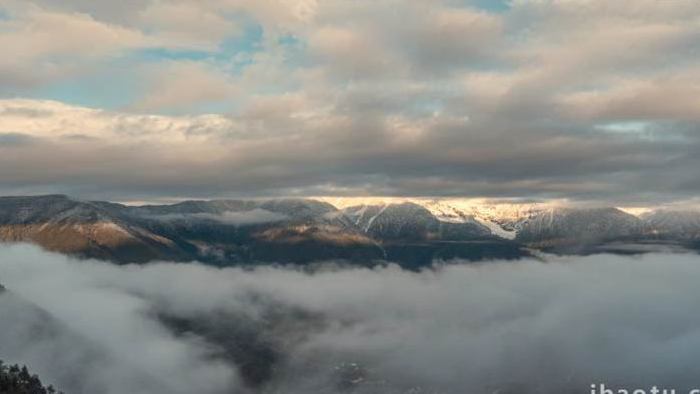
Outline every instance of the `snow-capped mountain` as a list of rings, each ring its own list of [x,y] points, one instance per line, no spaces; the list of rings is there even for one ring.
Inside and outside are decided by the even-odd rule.
[[[355,229],[333,205],[308,199],[186,201],[173,205],[128,206],[107,202],[74,200],[64,195],[23,197],[0,197],[0,242],[32,242],[52,251],[86,257],[125,262],[145,262],[154,260],[235,262],[260,261],[291,262],[330,259],[373,259],[383,257],[383,252],[376,242]]]
[[[353,208],[345,210],[346,214],[367,225],[366,231],[387,206],[405,204],[411,204],[424,208],[440,223],[458,223],[478,225],[487,228],[492,235],[505,239],[533,243],[558,241],[576,243],[629,237],[641,235],[647,229],[661,224],[661,216],[649,216],[657,221],[645,226],[639,216],[614,207],[592,207],[577,206],[561,201],[540,202],[492,201],[480,199],[413,199],[391,198],[386,199],[370,198],[365,201],[361,198],[327,200],[340,208],[352,204]],[[685,217],[684,223],[677,219],[672,222],[677,224],[676,232],[692,233],[692,228],[700,233],[700,213],[695,223],[693,216]],[[667,222],[672,218],[666,213]]]
[[[641,217],[644,222],[646,232],[653,236],[686,239],[700,239],[700,210],[695,210],[660,209],[643,214]]]
[[[190,261],[196,260],[220,264],[253,264],[263,262],[290,263],[304,263],[334,259],[366,262],[385,260],[406,263],[415,268],[431,263],[435,259],[461,258],[475,260],[489,258],[516,258],[524,254],[518,244],[497,239],[488,228],[468,218],[460,222],[439,220],[425,207],[414,203],[392,204],[339,209],[327,202],[310,199],[285,199],[186,201],[171,205],[128,206],[109,202],[75,200],[65,196],[31,196],[27,197],[0,197],[0,242],[31,242],[53,251],[80,256],[124,262],[146,262],[156,260]]]
[[[576,207],[555,202],[529,203],[458,199],[294,199],[187,201],[170,205],[129,206],[107,202],[74,200],[64,196],[35,196],[31,197],[0,197],[0,242],[33,242],[51,251],[123,262],[145,262],[160,259],[183,261],[199,260],[222,264],[232,264],[270,261],[299,263],[335,259],[358,261],[388,260],[406,263],[415,269],[436,259],[460,258],[474,260],[483,259],[518,258],[533,249],[557,249],[566,253],[586,253],[608,243],[662,242],[693,248],[700,246],[700,211],[657,210],[637,216],[617,208]]]
[[[641,235],[643,227],[642,220],[617,208],[552,208],[538,213],[533,217],[524,222],[518,233],[517,239],[525,243],[551,242],[574,243],[587,243],[617,239]]]
[[[366,233],[374,238],[387,240],[400,239],[423,240],[427,239],[446,240],[463,240],[479,238],[491,235],[491,230],[477,221],[472,217],[464,216],[456,220],[446,220],[435,214],[426,206],[411,202],[375,205],[361,205],[349,207],[342,210],[347,217]]]
[[[545,203],[495,202],[481,199],[452,199],[390,198],[320,198],[338,207],[345,210],[347,215],[352,216],[357,213],[370,217],[379,213],[382,207],[393,205],[408,203],[420,206],[430,212],[434,218],[443,223],[464,223],[487,228],[491,234],[504,239],[515,239],[518,232],[527,221],[550,208],[561,204],[557,202]]]
[[[541,212],[547,210],[550,205],[539,203],[491,203],[478,200],[433,200],[423,202],[424,206],[441,220],[462,222],[469,221],[475,221],[489,228],[492,234],[507,239],[515,239],[523,224]]]

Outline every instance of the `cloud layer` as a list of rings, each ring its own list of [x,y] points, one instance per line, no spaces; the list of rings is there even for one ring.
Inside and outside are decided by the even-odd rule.
[[[698,164],[700,11],[694,1],[516,1],[501,3],[438,1],[423,2],[306,0],[226,1],[29,1],[0,1],[0,39],[6,54],[0,62],[0,178],[3,193],[59,191],[82,196],[130,199],[191,196],[363,194],[417,196],[500,196],[558,198],[637,203],[681,200],[696,196],[700,188],[695,175]]]
[[[445,266],[435,271],[409,272],[390,267],[372,269],[329,267],[312,272],[278,268],[220,269],[195,265],[161,263],[144,266],[117,266],[96,262],[75,261],[27,246],[7,246],[0,248],[0,278],[13,294],[50,313],[64,328],[49,335],[35,329],[52,321],[21,302],[0,295],[2,318],[0,322],[0,355],[10,361],[27,362],[44,378],[74,392],[135,393],[185,392],[216,393],[248,389],[239,359],[224,356],[226,348],[256,350],[245,360],[259,362],[261,354],[275,366],[256,390],[273,393],[337,392],[343,374],[364,379],[357,392],[403,393],[420,387],[424,392],[459,393],[563,393],[588,392],[590,383],[639,387],[655,385],[681,389],[698,384],[697,349],[700,342],[700,317],[693,313],[700,301],[695,287],[700,268],[697,255],[648,255],[640,257],[595,256],[559,258],[547,263],[532,261]],[[177,335],[166,321],[190,322],[194,334]],[[259,348],[245,348],[253,342]]]

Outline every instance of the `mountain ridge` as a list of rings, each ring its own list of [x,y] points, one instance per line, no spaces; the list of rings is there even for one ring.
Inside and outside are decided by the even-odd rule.
[[[175,204],[133,206],[110,202],[77,200],[64,195],[0,197],[0,241],[35,243],[48,250],[83,257],[103,259],[123,263],[142,263],[158,260],[187,261],[197,260],[218,265],[273,263],[303,264],[323,260],[347,260],[360,263],[376,261],[395,261],[414,269],[431,264],[433,260],[460,258],[470,260],[518,258],[529,255],[526,248],[575,253],[609,242],[665,241],[696,245],[700,235],[700,214],[695,216],[658,210],[638,217],[614,207],[578,207],[528,203],[522,206],[462,205],[436,200],[407,201],[337,207],[328,201],[298,198],[243,200],[187,200]]]

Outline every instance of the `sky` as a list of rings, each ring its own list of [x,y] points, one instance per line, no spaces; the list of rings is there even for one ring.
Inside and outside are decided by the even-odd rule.
[[[558,199],[640,205],[695,200],[700,188],[700,7],[695,0],[544,1],[374,0],[0,0],[0,194],[65,193],[76,197],[124,200],[266,196],[381,196]]]

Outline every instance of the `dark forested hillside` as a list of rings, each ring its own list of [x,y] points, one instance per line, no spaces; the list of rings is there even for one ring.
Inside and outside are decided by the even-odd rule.
[[[12,365],[7,365],[0,359],[0,394],[54,394],[52,393],[63,394],[50,386],[45,387],[38,376],[30,373],[26,366]]]

